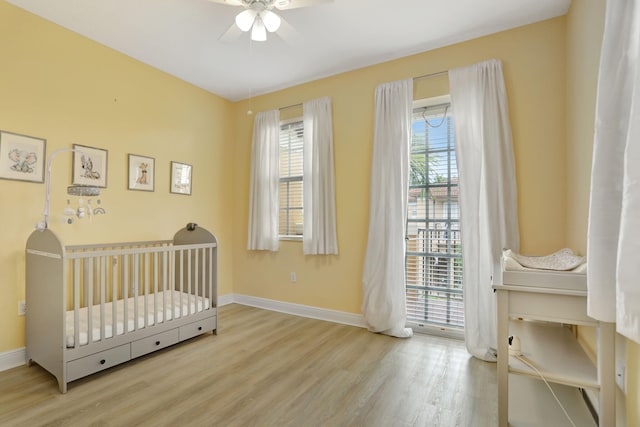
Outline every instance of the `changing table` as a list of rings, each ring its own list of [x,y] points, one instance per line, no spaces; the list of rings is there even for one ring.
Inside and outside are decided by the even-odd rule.
[[[539,370],[551,385],[576,425],[596,425],[578,389],[590,389],[598,394],[599,426],[615,426],[615,324],[599,322],[587,316],[586,275],[572,272],[531,270],[527,271],[503,271],[503,285],[492,286],[497,295],[497,320],[498,418],[500,427],[524,425],[571,425],[536,372],[515,357],[509,356],[508,337],[513,334],[520,338],[523,356]],[[598,328],[598,367],[594,366],[566,325],[592,326]]]

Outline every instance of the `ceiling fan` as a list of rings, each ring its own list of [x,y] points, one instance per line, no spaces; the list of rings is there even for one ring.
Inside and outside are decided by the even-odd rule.
[[[280,27],[283,21],[281,17],[272,10],[286,10],[311,6],[318,4],[330,2],[334,0],[208,0],[217,3],[232,6],[241,6],[245,9],[237,15],[235,19],[235,26],[243,32],[247,32],[251,30],[251,39],[254,41],[265,41],[267,37],[267,32],[276,32]]]

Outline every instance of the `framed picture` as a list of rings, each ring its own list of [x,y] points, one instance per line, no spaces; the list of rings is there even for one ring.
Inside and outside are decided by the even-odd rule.
[[[191,195],[192,171],[192,166],[188,164],[172,161],[171,162],[171,171],[170,192],[180,194]]]
[[[107,150],[74,144],[73,161],[72,172],[72,184],[77,185],[82,185],[95,186],[103,188],[107,188],[107,174],[108,154]]]
[[[46,157],[46,140],[19,134],[4,131],[0,131],[0,178],[40,183],[44,183]]]
[[[155,158],[132,154],[128,154],[128,190],[150,191],[154,192],[155,172]]]

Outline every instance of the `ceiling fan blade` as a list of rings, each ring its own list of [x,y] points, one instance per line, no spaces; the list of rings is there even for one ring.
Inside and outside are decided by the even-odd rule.
[[[218,40],[222,42],[232,42],[238,39],[243,33],[243,31],[239,29],[237,25],[234,23],[220,36]]]
[[[223,4],[229,6],[243,6],[242,0],[208,0],[212,3],[214,3]]]
[[[208,0],[211,2],[225,5],[236,6],[243,6],[243,4],[242,0]]]
[[[259,13],[260,16],[264,25],[269,32],[273,32],[277,31],[281,24],[281,19],[278,15],[273,12],[269,10],[266,10]]]
[[[285,19],[281,17],[281,24],[279,29],[274,33],[279,37],[287,44],[291,46],[296,46],[301,42],[301,38],[299,34],[292,25],[288,23]]]
[[[286,10],[304,7],[314,6],[320,4],[333,2],[333,0],[275,0],[274,3],[275,8],[282,10]]]

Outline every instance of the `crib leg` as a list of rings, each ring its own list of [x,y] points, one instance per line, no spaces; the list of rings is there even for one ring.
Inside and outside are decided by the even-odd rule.
[[[58,384],[59,386],[59,390],[62,394],[66,394],[67,390],[67,384],[64,380],[63,378],[59,378],[57,377]]]

